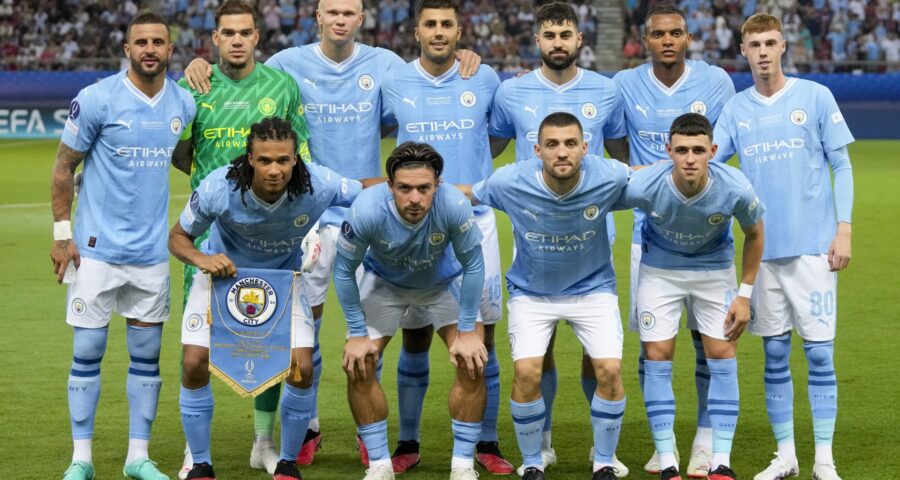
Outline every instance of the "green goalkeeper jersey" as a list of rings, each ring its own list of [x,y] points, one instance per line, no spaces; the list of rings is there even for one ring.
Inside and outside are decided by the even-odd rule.
[[[307,140],[309,135],[298,87],[295,80],[288,74],[257,62],[252,72],[244,79],[237,81],[233,80],[220,71],[218,65],[213,66],[210,92],[203,95],[188,88],[184,78],[178,84],[192,92],[197,106],[197,114],[193,122],[184,129],[181,140],[193,139],[193,158],[190,180],[192,189],[196,189],[202,180],[215,169],[228,164],[235,158],[246,153],[247,140],[251,125],[269,116],[275,115],[289,120],[299,139],[298,151],[304,161],[310,162]]]

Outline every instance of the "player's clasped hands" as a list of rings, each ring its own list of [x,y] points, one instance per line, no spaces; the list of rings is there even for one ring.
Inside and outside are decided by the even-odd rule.
[[[196,263],[197,268],[204,273],[208,273],[215,277],[225,278],[226,277],[234,277],[237,275],[237,271],[236,267],[230,259],[226,255],[219,253],[221,254],[207,255],[203,255]]]
[[[80,267],[81,259],[77,248],[72,240],[61,240],[55,241],[50,253],[51,260],[54,265],[54,272],[57,276],[58,283],[62,283],[70,261],[74,263],[75,268]]]
[[[483,374],[484,365],[487,361],[487,351],[482,340],[478,334],[474,332],[459,332],[449,348],[450,360],[454,367],[459,368],[459,362],[463,361],[467,369],[471,379],[475,379],[479,375]]]
[[[725,335],[730,342],[736,342],[745,329],[750,319],[750,312],[749,299],[744,297],[739,296],[733,300],[726,316],[725,323]]]
[[[344,348],[342,363],[344,369],[351,380],[355,380],[358,374],[361,379],[366,379],[366,358],[371,355],[377,361],[378,349],[374,342],[367,336],[350,336],[347,341]]]

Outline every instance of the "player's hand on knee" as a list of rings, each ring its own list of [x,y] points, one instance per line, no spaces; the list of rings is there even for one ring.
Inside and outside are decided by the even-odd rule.
[[[58,283],[63,283],[69,263],[73,262],[76,269],[80,266],[80,254],[72,239],[67,240],[61,240],[55,241],[50,253],[51,260],[54,265],[54,273],[56,274]]]
[[[828,256],[830,271],[835,272],[840,271],[848,266],[851,256],[851,236],[849,230],[849,224],[846,229],[841,227],[848,224],[840,223],[838,229],[838,231],[829,247]]]
[[[312,271],[319,259],[321,254],[322,248],[318,231],[318,225],[315,225],[307,234],[303,241],[303,252],[304,254],[301,269],[303,272],[308,273]]]
[[[195,266],[202,272],[211,274],[214,277],[222,278],[233,277],[237,275],[236,267],[230,259],[225,255],[220,253],[212,255],[204,255],[197,261]]]
[[[343,355],[342,365],[350,380],[355,380],[358,378],[362,380],[366,380],[366,361],[367,357],[372,356],[375,361],[379,353],[376,344],[367,336],[353,336],[349,337],[345,345]]]
[[[459,75],[464,79],[468,79],[472,77],[476,74],[481,63],[481,56],[474,51],[463,49],[458,49],[455,54],[456,58],[460,63],[459,70]]]
[[[199,58],[194,58],[184,71],[184,77],[189,87],[199,93],[204,94],[208,93],[211,88],[210,78],[212,74],[212,67],[205,59]]]
[[[736,342],[745,329],[750,319],[750,314],[749,299],[745,297],[736,297],[733,301],[726,316],[724,333],[727,339],[732,342]]]
[[[474,332],[459,332],[451,345],[449,349],[450,361],[456,368],[460,368],[460,360],[467,370],[471,379],[475,379],[483,374],[484,366],[487,360],[487,351],[482,340],[478,334]]]

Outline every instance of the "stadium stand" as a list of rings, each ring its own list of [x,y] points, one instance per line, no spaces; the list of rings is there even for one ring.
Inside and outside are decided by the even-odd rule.
[[[739,54],[740,26],[745,18],[758,11],[767,11],[783,19],[789,48],[786,64],[788,72],[879,72],[900,70],[900,2],[888,0],[681,0],[679,6],[686,12],[693,37],[689,56],[723,66],[730,71],[747,71]],[[176,51],[171,69],[178,72],[192,57],[214,58],[214,52],[208,35],[214,25],[213,12],[219,0],[39,0],[25,1],[1,0],[0,7],[0,64],[3,70],[118,70],[125,24],[140,8],[154,9],[171,21]],[[544,1],[518,0],[462,0],[461,7],[464,19],[461,45],[474,50],[500,71],[514,72],[540,63],[532,38],[534,5]],[[261,60],[284,48],[316,41],[315,1],[258,0],[262,38],[257,55]],[[366,19],[361,32],[363,42],[394,50],[406,59],[417,54],[411,30],[414,0],[365,0]],[[625,0],[622,4],[621,67],[630,67],[645,61],[640,29],[648,9],[661,1],[655,0]],[[599,14],[601,1],[574,0],[585,41],[578,62],[584,68],[596,67]]]

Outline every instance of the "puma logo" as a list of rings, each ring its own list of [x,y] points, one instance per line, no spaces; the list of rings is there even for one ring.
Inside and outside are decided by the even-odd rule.
[[[404,103],[408,103],[409,104],[415,109],[416,107],[416,103],[417,97],[413,97],[413,98],[411,101],[409,98],[405,97],[404,96],[403,101]]]
[[[313,88],[317,90],[317,80],[315,81],[305,78],[304,81],[304,83],[311,85]]]
[[[737,122],[739,127],[744,127],[749,130],[751,130],[751,121],[749,120],[745,122],[743,121],[739,121]]]
[[[647,113],[648,108],[646,107],[642,107],[641,105],[637,104],[635,104],[635,108],[646,118],[648,117],[648,111]]]
[[[201,102],[200,105],[201,108],[205,108],[209,110],[214,113],[214,109],[217,102],[213,101],[211,104],[206,102]]]
[[[523,107],[524,111],[532,113],[533,117],[536,118],[537,116],[537,112],[538,106],[533,107],[533,108],[526,105],[526,106]]]
[[[127,121],[119,119],[114,122],[114,124],[115,124],[123,126],[129,131],[131,131],[132,127],[133,121]]]

